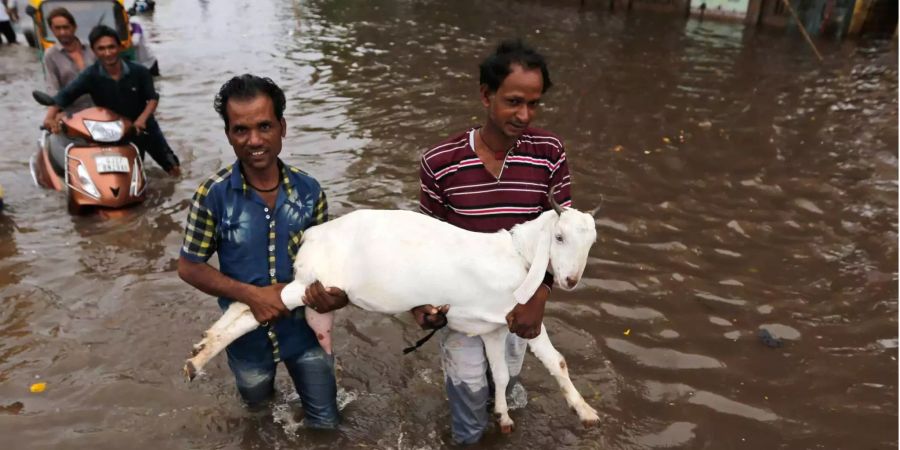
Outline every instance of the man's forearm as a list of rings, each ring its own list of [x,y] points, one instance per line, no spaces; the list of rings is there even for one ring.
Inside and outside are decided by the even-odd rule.
[[[155,111],[158,105],[158,100],[149,100],[146,106],[142,112],[139,116],[137,120],[141,120],[146,122],[149,118]]]

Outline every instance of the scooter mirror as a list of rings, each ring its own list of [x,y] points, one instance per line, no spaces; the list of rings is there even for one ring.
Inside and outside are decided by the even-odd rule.
[[[41,91],[36,90],[31,93],[36,102],[44,106],[51,106],[55,105],[54,99],[49,95]]]

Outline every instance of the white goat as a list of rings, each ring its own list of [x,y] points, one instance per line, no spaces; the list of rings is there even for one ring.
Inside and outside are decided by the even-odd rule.
[[[538,288],[549,265],[559,286],[567,290],[573,289],[582,276],[590,247],[596,239],[595,223],[592,215],[556,205],[550,197],[554,208],[535,219],[495,233],[470,232],[422,214],[408,211],[359,210],[307,230],[295,261],[295,280],[283,289],[282,299],[287,308],[292,309],[303,305],[301,298],[307,285],[316,280],[343,289],[353,304],[366,310],[391,314],[405,312],[425,302],[450,305],[447,317],[449,329],[482,337],[495,384],[495,409],[503,432],[510,432],[514,423],[509,417],[505,393],[509,378],[505,357],[505,345],[508,329],[505,316],[517,303],[525,303]],[[185,374],[192,380],[210,359],[239,337],[260,325],[245,304],[234,302],[195,346],[194,357],[186,361]],[[597,412],[585,402],[570,380],[565,360],[552,345],[542,324],[540,336],[529,341],[529,347],[557,380],[568,403],[586,426],[599,422]],[[306,317],[326,351],[330,352],[333,313],[320,314],[307,307]]]

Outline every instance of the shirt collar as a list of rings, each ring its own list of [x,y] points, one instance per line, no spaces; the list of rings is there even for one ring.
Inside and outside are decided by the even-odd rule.
[[[240,190],[245,196],[249,191],[249,187],[244,179],[240,161],[236,161],[233,167],[230,179],[230,188],[236,190]],[[286,194],[289,199],[292,196],[293,188],[289,174],[289,170],[279,158],[277,161],[282,179],[281,182]]]
[[[120,58],[122,66],[122,78],[124,78],[130,74],[130,69],[126,61]],[[98,58],[96,62],[98,65],[100,70],[100,74],[108,78],[113,79],[106,70],[101,61]]]

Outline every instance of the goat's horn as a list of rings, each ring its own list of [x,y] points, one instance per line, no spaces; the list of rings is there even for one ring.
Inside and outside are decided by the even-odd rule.
[[[554,197],[558,189],[558,185],[553,187],[548,195],[549,202],[551,206],[556,213],[561,215],[563,211],[562,207],[556,202]]]
[[[601,197],[598,203],[601,203],[594,208],[590,211],[590,215],[595,218],[597,214],[601,208],[602,204],[602,197]]]

